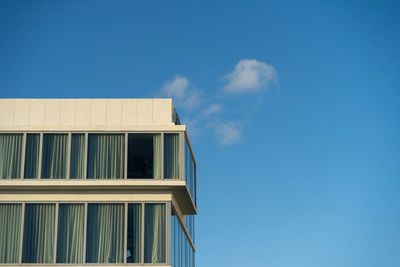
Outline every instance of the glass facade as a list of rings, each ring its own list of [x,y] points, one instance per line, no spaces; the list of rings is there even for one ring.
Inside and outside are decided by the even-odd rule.
[[[190,146],[189,143],[185,137],[185,178],[188,189],[194,201],[196,201],[196,166],[193,157],[192,151]]]
[[[0,179],[130,179],[185,179],[190,195],[195,199],[196,184],[196,166],[190,146],[184,133],[1,133],[0,138]]]
[[[81,263],[101,264],[108,263],[129,263],[166,264],[167,231],[166,204],[162,203],[0,203],[0,263],[10,264],[14,263],[33,263],[37,264],[64,263],[76,264]],[[19,250],[22,241],[22,254]],[[21,226],[24,230],[21,236]],[[128,226],[124,227],[127,220]]]
[[[183,215],[180,221],[168,202],[129,202],[109,203],[87,202],[87,197],[78,202],[0,203],[0,264],[150,264],[155,264],[190,267],[194,266],[194,215]],[[189,143],[184,132],[134,133],[94,133],[90,132],[58,133],[39,132],[35,133],[0,133],[0,179],[154,179],[172,179],[185,181],[190,195],[195,203],[196,193],[196,163]]]
[[[171,226],[171,263],[173,267],[195,267],[195,252],[191,242],[183,227],[178,218],[174,213],[172,213]]]

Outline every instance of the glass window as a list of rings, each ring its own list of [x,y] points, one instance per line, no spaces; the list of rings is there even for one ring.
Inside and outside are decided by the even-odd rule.
[[[22,262],[25,263],[53,263],[54,255],[55,218],[55,213],[56,211],[55,204],[26,204],[25,207],[24,232]]]
[[[87,174],[87,178],[93,178],[97,179],[101,178],[110,179],[119,179],[124,177],[124,134],[89,134],[88,145],[88,153]]]
[[[128,178],[150,178],[161,179],[161,134],[128,134]]]
[[[164,134],[164,178],[179,178],[179,134]]]
[[[20,178],[22,150],[22,146],[23,134],[0,134],[0,178],[6,179],[15,178]]]
[[[0,263],[18,263],[19,259],[20,236],[21,222],[21,204],[0,204]]]
[[[39,151],[40,135],[38,134],[27,134],[26,137],[26,144],[25,159],[24,174],[24,178],[37,178],[38,173]]]
[[[85,149],[85,135],[83,134],[71,134],[71,145],[70,166],[70,178],[75,179],[73,178],[77,178],[79,179],[84,178],[84,171]]]
[[[51,178],[55,179],[66,178],[67,154],[68,134],[43,134],[42,158],[41,177],[44,178]]]
[[[141,204],[128,204],[128,217],[127,240],[127,263],[141,263],[141,228],[142,224],[141,217],[142,219],[141,213],[142,211]]]
[[[144,253],[144,263],[165,263],[166,246],[166,241],[165,237],[166,235],[165,208],[165,204],[145,204],[145,231],[144,235],[145,240]]]
[[[87,232],[86,263],[123,263],[124,259],[124,204],[88,204],[87,227]]]
[[[84,238],[84,218],[85,214],[84,209],[85,209],[84,204],[59,204],[58,224],[57,247],[57,263],[83,263]]]

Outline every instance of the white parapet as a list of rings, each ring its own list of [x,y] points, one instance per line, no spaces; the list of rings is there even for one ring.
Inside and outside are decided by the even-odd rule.
[[[0,131],[107,131],[130,131],[185,130],[184,125],[175,125],[174,119],[176,118],[175,110],[171,99],[0,99]]]

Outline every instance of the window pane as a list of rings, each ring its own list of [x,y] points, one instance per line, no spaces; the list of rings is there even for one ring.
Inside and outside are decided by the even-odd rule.
[[[55,221],[55,204],[26,204],[25,207],[24,232],[23,243],[23,250],[22,263],[52,263],[54,258],[54,243]]]
[[[37,178],[38,169],[39,153],[39,149],[40,135],[38,134],[27,134],[26,137],[26,144],[25,159],[24,174],[24,178]]]
[[[54,178],[52,179],[66,178],[67,153],[68,134],[43,134],[42,160],[41,177],[44,178]]]
[[[161,178],[161,134],[128,134],[128,178],[153,178],[157,179]]]
[[[124,134],[89,134],[88,155],[87,177],[96,179],[100,178],[111,179],[119,179],[124,177]]]
[[[84,170],[85,148],[85,135],[83,134],[72,134],[71,137],[71,146],[70,167],[70,178],[84,178]]]
[[[141,220],[142,216],[141,215],[141,204],[128,204],[128,217],[127,250],[127,263],[140,263],[141,249],[141,224],[142,226]]]
[[[21,220],[21,204],[0,204],[0,263],[18,263],[19,257],[20,238]]]
[[[145,232],[144,263],[165,263],[165,258],[166,250],[165,245],[166,240],[165,238],[166,234],[165,213],[165,204],[145,204]]]
[[[83,263],[84,236],[84,218],[85,214],[84,209],[84,204],[60,204],[59,207],[58,225],[57,246],[57,263]]]
[[[179,135],[177,134],[164,134],[164,177],[167,178],[179,178]]]
[[[87,239],[86,258],[86,263],[123,263],[124,259],[123,257],[124,253],[124,239],[123,235],[124,231],[124,204],[89,204],[88,207]]]
[[[0,178],[20,178],[21,162],[22,148],[22,144],[23,134],[0,134]]]

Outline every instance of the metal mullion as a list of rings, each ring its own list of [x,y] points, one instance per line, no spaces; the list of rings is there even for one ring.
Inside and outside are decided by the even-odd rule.
[[[53,263],[56,263],[57,250],[57,246],[58,230],[58,216],[59,208],[59,204],[57,201],[56,206],[56,213],[55,222],[55,226],[54,230],[55,229],[54,244],[53,257],[54,255]]]
[[[161,133],[161,142],[160,146],[161,145],[160,152],[161,156],[160,154],[161,160],[160,158],[161,162],[161,179],[164,179],[164,133]]]
[[[184,133],[182,132],[180,132],[179,135],[179,159],[181,164],[180,165],[180,180],[185,180],[185,157],[186,159],[185,154],[184,148],[185,149],[184,137]]]
[[[41,174],[42,160],[43,144],[43,132],[41,132],[39,136],[40,137],[39,140],[39,154],[38,169],[37,178],[40,179],[41,179]]]
[[[87,179],[87,168],[88,152],[88,134],[87,132],[83,134],[85,134],[85,146],[84,144],[85,149],[84,166],[84,177],[81,178],[86,179]]]
[[[84,264],[86,261],[86,254],[87,234],[87,218],[88,208],[88,204],[86,201],[84,204],[85,208],[84,213],[85,211],[84,222],[84,241],[83,254],[83,258],[82,263]]]
[[[72,138],[72,134],[70,133],[68,133],[68,137],[67,144],[68,142],[67,149],[67,166],[66,175],[66,179],[70,179],[70,166],[71,154]]]
[[[21,167],[20,171],[21,171],[20,175],[20,179],[24,179],[25,160],[26,148],[26,142],[27,134],[25,133],[23,133],[22,151],[21,155],[22,159],[21,157]]]
[[[145,213],[145,205],[146,204],[142,203],[141,220],[142,224],[141,225],[141,259],[140,261],[143,265],[144,261],[144,237],[145,225],[144,227],[145,221],[145,217],[144,219]]]
[[[21,221],[20,238],[20,244],[19,257],[19,261],[18,261],[21,265],[22,261],[22,254],[23,244],[24,228],[25,209],[25,203],[22,203],[22,208],[21,213],[22,211],[21,217]]]
[[[171,264],[171,223],[171,202],[167,202],[165,203],[166,213],[166,262],[167,264]]]
[[[124,178],[127,179],[127,170],[128,166],[127,168],[128,158],[128,133],[125,133],[125,143],[124,160]]]
[[[125,203],[125,207],[124,230],[124,261],[122,262],[127,263],[127,239],[128,231],[127,227],[128,217],[128,203]]]

